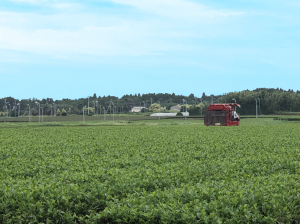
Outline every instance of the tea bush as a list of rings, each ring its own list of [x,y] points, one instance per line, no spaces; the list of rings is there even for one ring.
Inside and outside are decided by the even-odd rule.
[[[300,199],[300,141],[298,135],[300,128],[297,124],[273,126],[206,127],[202,125],[142,126],[97,127],[46,127],[10,129],[0,128],[0,178],[1,182],[0,193],[0,219],[2,223],[239,223],[290,223],[300,221],[299,211]]]

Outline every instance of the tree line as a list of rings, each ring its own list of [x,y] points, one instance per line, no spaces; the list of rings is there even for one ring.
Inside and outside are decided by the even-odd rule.
[[[12,97],[5,97],[0,100],[0,116],[4,116],[8,113],[11,116],[28,116],[29,112],[33,115],[39,115],[39,106],[44,115],[63,115],[76,114],[78,115],[83,113],[83,108],[88,108],[90,115],[100,113],[104,111],[109,112],[114,109],[115,113],[126,113],[130,112],[132,107],[144,107],[149,108],[154,103],[158,103],[167,110],[176,105],[182,105],[182,112],[187,104],[187,110],[193,115],[201,115],[201,110],[204,115],[206,106],[212,103],[232,103],[236,101],[242,106],[236,111],[243,115],[255,114],[256,106],[256,100],[260,105],[259,114],[272,114],[280,112],[296,112],[300,111],[300,92],[298,91],[269,88],[259,88],[251,91],[247,90],[236,92],[232,92],[222,95],[207,95],[204,93],[198,98],[192,93],[188,96],[165,93],[133,94],[125,95],[120,98],[115,96],[97,96],[95,92],[91,97],[76,99],[71,99],[53,100],[52,98],[40,99],[34,98],[18,100]]]
[[[286,91],[280,88],[275,89],[273,88],[258,88],[252,91],[248,90],[237,92],[232,92],[222,96],[218,98],[218,102],[222,103],[227,102],[235,102],[231,99],[235,99],[237,103],[241,104],[241,108],[237,108],[237,112],[238,112],[242,115],[252,115],[256,114],[256,103],[258,106],[258,114],[271,114],[291,112],[300,112],[300,91],[294,91],[290,89]]]

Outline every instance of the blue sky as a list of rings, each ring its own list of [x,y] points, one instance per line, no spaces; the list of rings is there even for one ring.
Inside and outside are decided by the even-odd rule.
[[[73,99],[85,97],[92,94],[121,96],[125,94],[146,93],[170,93],[201,96],[204,91],[207,95],[265,87],[299,90],[300,73],[300,1],[294,0],[279,1],[275,0],[233,0],[229,1],[195,0],[68,0],[0,0],[0,98],[10,96],[21,99],[34,97],[39,99],[48,97],[56,99],[69,98]]]

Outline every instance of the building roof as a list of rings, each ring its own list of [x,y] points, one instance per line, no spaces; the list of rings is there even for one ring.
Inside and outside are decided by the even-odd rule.
[[[181,107],[180,105],[175,105],[177,106],[174,106],[169,109],[174,110],[180,111]]]
[[[133,107],[131,110],[131,112],[141,112],[142,109],[146,107]]]
[[[161,117],[166,116],[175,116],[178,114],[176,113],[154,113],[149,116],[163,116]],[[187,116],[189,116],[189,112],[180,112],[182,113],[184,117]]]

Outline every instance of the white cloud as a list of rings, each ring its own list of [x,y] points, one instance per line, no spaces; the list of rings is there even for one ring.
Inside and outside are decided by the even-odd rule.
[[[164,22],[155,20],[147,21],[125,21],[122,19],[101,17],[97,15],[76,14],[43,15],[20,13],[4,13],[0,13],[0,49],[22,51],[55,56],[67,57],[73,54],[106,55],[143,55],[160,54],[166,51],[188,49],[189,44],[178,44],[169,40],[179,37],[184,37],[193,35],[193,33],[187,31],[173,30],[168,30],[169,22]]]
[[[215,16],[220,17],[231,15],[230,13],[211,10],[202,5],[181,0],[160,0],[162,1],[155,0],[151,1],[147,0],[140,1],[130,0],[122,0],[122,3],[132,5],[142,10],[150,10],[156,13],[170,17],[162,19],[155,16],[147,20],[130,20],[125,17],[119,16],[104,16],[100,14],[74,12],[70,14],[71,9],[81,6],[73,3],[59,3],[59,1],[48,1],[46,5],[59,9],[59,13],[50,15],[43,15],[31,13],[22,13],[0,12],[0,49],[13,50],[63,57],[71,57],[75,54],[100,55],[141,55],[162,54],[169,51],[196,51],[200,48],[199,43],[195,44],[188,41],[183,41],[183,38],[215,37],[228,32],[220,27],[206,26],[200,21],[188,28],[184,18],[174,24],[173,18],[200,16],[206,16],[206,19],[210,19]],[[34,0],[22,0],[33,3],[39,2]],[[115,2],[121,2],[121,0],[112,0]]]
[[[262,59],[261,62],[265,63],[266,64],[272,65],[283,66],[291,66],[291,63],[284,63],[286,64],[275,62],[271,60]]]
[[[299,7],[300,5],[300,1],[297,1],[289,3],[289,5]]]
[[[36,4],[43,4],[43,6],[44,6],[60,10],[77,10],[81,8],[81,5],[77,3],[64,2],[60,0],[12,0],[10,1],[23,3]]]
[[[191,18],[211,18],[238,15],[243,14],[239,12],[231,12],[224,10],[214,10],[207,7],[201,4],[193,2],[182,0],[111,0],[116,3],[130,5],[140,9],[146,11],[154,13],[158,15],[174,18],[182,18],[186,19]]]
[[[5,35],[0,35],[0,48],[13,50],[30,52],[39,54],[43,54],[55,56],[69,56],[73,54],[106,55],[146,55],[155,54],[158,52],[179,48],[176,45],[168,43],[164,40],[151,39],[151,36],[145,38],[145,33],[134,30],[134,29],[126,24],[123,24],[118,27],[100,27],[88,26],[79,30],[74,31],[64,30],[60,30],[44,29],[32,31],[21,30],[4,27],[0,27],[0,33]]]
[[[48,1],[46,0],[12,0],[10,1],[17,2],[21,2],[34,4],[38,4]]]
[[[263,59],[261,60],[263,63],[272,64],[277,64],[275,62],[270,60]]]
[[[81,8],[81,5],[80,4],[72,3],[53,3],[55,4],[50,4],[49,6],[56,9],[61,10],[73,10],[71,11],[77,10]]]

